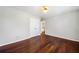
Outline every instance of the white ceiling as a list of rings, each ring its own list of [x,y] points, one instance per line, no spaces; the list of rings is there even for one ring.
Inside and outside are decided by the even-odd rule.
[[[77,10],[78,12],[79,8],[78,6],[48,6],[48,13],[47,14],[43,14],[41,10],[40,11],[40,6],[15,6],[11,8],[17,8],[15,9],[20,10],[33,15],[39,17],[43,17],[50,18],[54,16],[58,15],[72,11],[76,11]]]

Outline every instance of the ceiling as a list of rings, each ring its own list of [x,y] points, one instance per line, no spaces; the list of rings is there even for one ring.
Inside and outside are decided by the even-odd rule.
[[[79,10],[79,7],[77,6],[48,6],[48,13],[47,14],[43,14],[40,8],[40,6],[15,6],[11,8],[17,8],[15,9],[20,10],[33,15],[39,17],[43,17],[50,18],[54,16],[59,15],[65,13],[69,12],[68,13],[71,11],[74,11]]]

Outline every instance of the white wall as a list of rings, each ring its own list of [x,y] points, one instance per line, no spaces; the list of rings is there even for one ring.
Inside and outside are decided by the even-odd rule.
[[[28,27],[30,27],[29,31],[30,33],[30,37],[34,37],[35,36],[40,35],[40,30],[41,32],[40,27],[40,19],[30,18],[30,26]]]
[[[13,8],[9,7],[0,7],[0,45],[3,45],[11,43],[22,40],[26,39],[30,37],[30,32],[31,34],[30,30],[31,29],[30,26],[31,26],[30,23],[30,18],[32,18],[36,20],[38,19],[36,18],[31,15],[27,14],[27,13]],[[39,33],[34,34],[36,35]],[[39,29],[40,28],[36,29],[39,30]],[[35,22],[34,21],[34,23],[35,23]],[[39,32],[39,31],[38,30],[38,32]],[[31,35],[31,36],[32,36],[33,35]]]
[[[46,34],[48,34],[54,36],[68,39],[72,40],[79,41],[79,11],[74,11],[72,12],[64,13],[60,15],[58,15],[49,19],[46,20]]]

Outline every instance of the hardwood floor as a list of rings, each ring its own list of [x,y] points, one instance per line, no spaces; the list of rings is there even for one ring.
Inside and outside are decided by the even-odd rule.
[[[65,39],[51,36],[49,35],[45,35],[45,36],[44,40],[42,37],[42,40],[40,36],[36,36],[28,39],[26,41],[26,39],[22,41],[10,44],[3,46],[0,47],[0,53],[50,53],[48,52],[53,53],[78,53],[79,51],[79,42],[77,42]],[[45,40],[46,38],[46,42]]]

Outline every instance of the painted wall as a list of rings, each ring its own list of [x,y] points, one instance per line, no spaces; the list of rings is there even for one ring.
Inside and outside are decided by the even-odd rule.
[[[38,25],[39,26],[38,24],[36,28],[34,26],[33,28],[32,26],[30,23],[30,17],[31,19],[34,18],[32,19],[37,20],[37,18],[36,18],[31,15],[27,14],[27,13],[13,8],[9,7],[0,7],[0,45],[3,45],[15,42],[29,38],[31,36],[38,35],[39,31]],[[33,21],[33,23],[39,24],[39,21]],[[34,27],[35,29],[36,30],[37,30],[35,33],[34,35],[34,32],[31,31],[35,31],[33,30],[32,30]],[[32,27],[32,29],[31,28],[29,27]]]
[[[65,13],[60,14],[56,16],[46,20],[46,34],[48,34],[54,36],[61,37],[62,38],[66,38],[72,40],[79,41],[79,12],[77,9],[76,11]]]
[[[37,19],[36,17],[36,19],[32,17],[31,19],[30,17],[30,21],[29,25],[30,23],[29,29],[30,27],[29,31],[30,33],[30,37],[34,37],[35,36],[40,35],[40,30],[41,32],[40,27],[40,19],[39,18]]]

